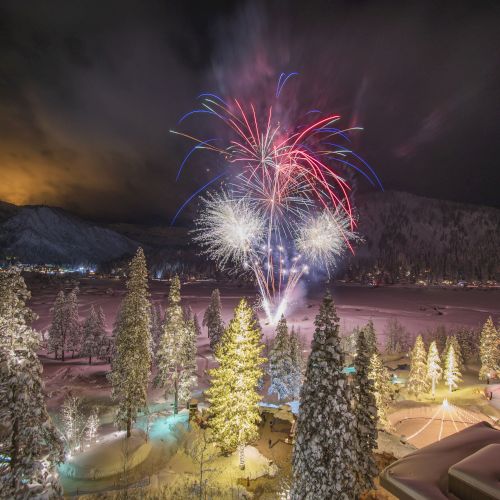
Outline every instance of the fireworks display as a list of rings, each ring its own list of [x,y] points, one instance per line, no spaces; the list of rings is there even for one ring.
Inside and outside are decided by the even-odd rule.
[[[196,145],[187,154],[179,169],[177,180],[181,175],[187,161],[196,150],[201,149],[217,153],[223,157],[225,169],[192,194],[180,208],[172,222],[193,198],[217,182],[224,182],[225,187],[202,198],[202,210],[195,223],[194,238],[208,255],[217,261],[220,267],[253,272],[262,298],[262,307],[271,323],[275,323],[285,311],[293,290],[303,275],[308,273],[311,265],[330,272],[346,248],[352,251],[351,243],[355,238],[356,219],[350,199],[351,188],[339,172],[350,168],[366,177],[370,183],[382,185],[369,164],[349,148],[349,133],[360,128],[338,129],[339,115],[324,115],[317,109],[304,114],[304,122],[287,128],[273,113],[273,107],[269,106],[264,116],[259,117],[253,104],[244,106],[236,99],[227,101],[214,94],[200,94],[200,107],[186,114],[179,121],[179,125],[196,113],[215,117],[228,127],[229,139],[200,139],[179,131],[173,132],[195,141]],[[280,75],[275,95],[278,100],[287,80],[296,73]]]

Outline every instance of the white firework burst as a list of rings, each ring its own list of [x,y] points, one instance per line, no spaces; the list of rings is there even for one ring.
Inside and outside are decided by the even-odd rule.
[[[334,268],[339,259],[351,241],[359,240],[359,236],[351,230],[350,219],[342,212],[338,210],[336,211],[325,210],[320,213],[304,219],[297,231],[295,244],[297,249],[307,262],[313,265],[323,266],[327,269]]]
[[[209,194],[202,199],[203,207],[199,217],[195,220],[194,239],[202,248],[205,253],[218,262],[219,266],[223,268],[230,262],[237,265],[246,264],[255,257],[255,249],[260,248],[264,238],[265,222],[258,210],[247,198],[232,199],[226,192],[214,194]]]

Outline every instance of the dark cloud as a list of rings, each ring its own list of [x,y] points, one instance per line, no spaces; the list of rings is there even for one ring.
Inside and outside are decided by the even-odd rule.
[[[169,133],[200,91],[213,90],[226,95],[239,95],[258,104],[274,92],[277,76],[282,71],[298,71],[301,76],[288,82],[280,112],[284,121],[310,108],[330,109],[343,115],[345,126],[356,124],[366,127],[355,139],[357,149],[375,166],[387,187],[426,195],[500,206],[497,162],[500,73],[498,58],[500,12],[494,2],[422,2],[408,3],[352,1],[324,2],[204,2],[197,6],[189,2],[93,1],[3,1],[0,11],[0,197],[14,202],[58,204],[84,214],[106,219],[145,220],[154,216],[170,218],[178,205],[218,167],[213,162],[198,154],[178,185],[174,184],[177,167],[191,143]],[[191,121],[200,133],[214,133]]]

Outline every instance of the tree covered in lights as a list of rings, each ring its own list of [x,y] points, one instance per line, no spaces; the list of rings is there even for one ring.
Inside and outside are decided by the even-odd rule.
[[[59,434],[53,425],[46,408],[43,391],[42,366],[37,356],[40,340],[39,336],[30,326],[34,318],[34,313],[25,305],[31,296],[18,269],[12,268],[0,272],[0,419],[2,426],[0,437],[0,446],[1,454],[10,459],[0,461],[0,498],[21,498],[36,497],[43,498],[59,496],[61,492],[56,468],[56,464],[63,461],[63,445]]]
[[[370,354],[373,350],[370,336],[366,334],[366,330],[361,330],[358,335],[354,365],[355,369],[354,380],[354,395],[353,402],[355,418],[355,430],[358,443],[358,456],[356,460],[357,472],[357,479],[356,484],[360,493],[371,489],[375,486],[373,479],[378,473],[372,450],[377,449],[377,409],[375,395],[375,388],[373,380],[369,378],[370,362]]]
[[[72,453],[81,449],[82,443],[85,436],[86,424],[86,420],[83,414],[81,401],[78,397],[72,396],[68,396],[64,401],[61,408],[61,419],[63,432],[69,452]]]
[[[369,371],[368,376],[373,382],[374,386],[374,392],[377,410],[377,415],[378,425],[382,428],[386,428],[389,426],[388,415],[389,406],[393,396],[393,388],[390,380],[390,376],[388,371],[384,365],[380,355],[377,353],[373,353],[370,359]]]
[[[147,405],[147,389],[151,366],[150,306],[148,288],[148,279],[145,255],[141,247],[130,262],[127,283],[127,293],[122,302],[116,326],[115,356],[112,361],[112,370],[109,376],[112,386],[112,396],[118,403],[117,423],[124,426],[127,432],[127,437],[130,437],[132,425],[136,418],[138,411]]]
[[[450,344],[449,348],[446,355],[445,361],[444,380],[450,391],[451,392],[458,387],[458,383],[462,381],[461,374],[455,353],[454,345]]]
[[[85,439],[91,443],[93,443],[96,439],[99,428],[99,419],[97,409],[94,409],[90,414],[86,421],[85,430]]]
[[[427,376],[427,354],[424,342],[422,336],[418,334],[413,348],[410,354],[410,370],[406,386],[409,393],[413,393],[417,398],[420,394],[429,392],[429,380]]]
[[[442,356],[446,361],[450,347],[453,347],[454,351],[454,355],[458,370],[461,372],[465,369],[464,361],[461,347],[455,335],[450,335],[446,337],[445,347]]]
[[[160,340],[157,355],[158,372],[155,381],[155,386],[164,388],[166,397],[172,394],[174,399],[173,408],[174,414],[177,414],[179,401],[187,402],[191,396],[191,390],[196,382],[196,334],[193,319],[186,321],[183,309],[181,305],[180,282],[178,276],[173,276],[171,283],[162,334]]]
[[[431,393],[434,399],[435,395],[436,384],[442,377],[442,372],[441,361],[438,350],[437,346],[436,341],[432,341],[430,345],[427,357],[427,378],[429,379],[431,386]]]
[[[244,446],[258,438],[258,425],[260,421],[259,404],[261,397],[257,391],[259,381],[263,374],[262,365],[266,360],[261,355],[263,348],[260,333],[256,327],[252,310],[246,300],[242,299],[234,311],[234,317],[230,322],[216,350],[215,355],[219,365],[210,371],[211,385],[206,394],[210,403],[209,414],[209,423],[214,441],[224,453],[230,453],[238,448],[240,457],[240,467],[244,467]]]
[[[296,441],[293,456],[293,484],[291,494],[292,500],[313,499],[355,499],[356,469],[356,461],[358,456],[354,414],[351,407],[351,399],[347,376],[343,373],[344,357],[339,340],[339,321],[331,295],[326,293],[315,321],[315,330],[303,385],[300,396],[300,410],[297,422]]]
[[[215,351],[219,342],[223,336],[225,327],[222,317],[222,310],[219,290],[215,289],[212,293],[209,305],[204,315],[202,324],[207,327],[208,335],[210,343],[210,347]]]
[[[280,401],[297,396],[300,389],[301,379],[301,374],[297,365],[293,363],[292,357],[290,337],[285,317],[282,316],[277,325],[275,338],[269,356],[269,373],[271,381],[269,389],[269,394],[277,394]]]
[[[482,380],[489,380],[493,373],[500,372],[500,331],[495,326],[490,315],[482,329],[480,339],[480,353],[481,367],[479,373],[479,378]]]
[[[161,307],[159,304],[152,304],[151,309],[151,334],[152,350],[155,357],[159,346],[160,340],[162,336],[163,330],[163,321]]]

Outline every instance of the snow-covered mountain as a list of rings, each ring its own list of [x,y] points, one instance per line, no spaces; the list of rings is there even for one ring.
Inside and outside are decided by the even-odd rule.
[[[63,210],[44,206],[27,206],[19,207],[1,202],[0,207],[0,256],[9,257],[14,257],[21,262],[32,264],[52,263],[57,264],[97,264],[119,258],[133,253],[137,247],[138,243],[110,229],[104,228],[76,217]]]
[[[359,215],[359,232],[366,242],[358,247],[355,256],[349,259],[351,277],[361,278],[368,273],[379,274],[389,281],[401,279],[458,280],[500,280],[500,209],[427,198],[400,192],[377,192],[357,198],[356,204]]]

